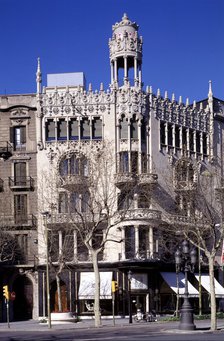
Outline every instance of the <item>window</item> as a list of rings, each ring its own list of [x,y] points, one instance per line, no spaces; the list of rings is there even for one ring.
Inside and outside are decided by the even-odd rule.
[[[139,239],[139,256],[142,257],[147,258],[147,254],[148,246],[149,237],[148,228],[143,227],[145,226],[140,226],[138,227]]]
[[[138,152],[131,152],[131,172],[135,174],[138,173]]]
[[[94,118],[92,122],[92,138],[95,139],[102,139],[102,122],[100,118]]]
[[[138,139],[138,125],[136,119],[136,117],[134,117],[131,121],[131,125],[130,130],[131,128],[130,132],[131,138],[136,139]]]
[[[120,122],[120,138],[123,139],[128,139],[128,123],[124,116],[123,116],[121,121]]]
[[[194,149],[194,132],[195,131],[191,130],[189,132],[189,145],[190,151],[192,151],[193,153]]]
[[[79,138],[79,128],[78,121],[75,119],[71,119],[69,122],[69,139],[72,140],[78,140]]]
[[[146,173],[147,171],[147,157],[145,153],[142,153],[142,160],[141,158],[142,164],[142,173]]]
[[[129,171],[129,163],[128,152],[126,151],[122,152],[120,154],[120,167],[119,172],[122,173],[128,173]]]
[[[16,234],[15,236],[15,240],[16,240],[18,247],[19,245],[19,250],[17,250],[17,253],[19,253],[19,261],[22,262],[27,262],[28,260],[28,235],[26,234]]]
[[[198,132],[196,132],[196,151],[197,153],[201,153],[201,148],[200,133]]]
[[[88,176],[88,160],[82,155],[71,154],[73,155],[69,156],[68,156],[61,161],[59,165],[59,171],[60,175],[64,177],[66,176],[73,175]]]
[[[180,147],[180,130],[179,126],[176,126],[175,129],[175,147],[178,148]]]
[[[145,141],[146,139],[146,125],[145,120],[142,120],[141,131],[141,137],[142,141]]]
[[[168,124],[168,146],[172,147],[173,145],[173,126],[170,124]]]
[[[89,192],[74,192],[70,194],[70,213],[74,212],[74,213],[78,212],[83,213],[88,212],[89,207],[89,203],[90,197]]]
[[[67,122],[64,120],[59,120],[57,124],[57,139],[60,140],[67,140]]]
[[[48,120],[46,123],[46,129],[45,127],[46,131],[45,129],[46,135],[46,141],[56,140],[55,139],[55,122],[52,120]]]
[[[207,147],[207,137],[206,133],[203,133],[203,154],[206,155],[208,154]]]
[[[90,121],[86,118],[82,120],[81,123],[81,139],[90,139]]]
[[[24,126],[18,126],[16,127],[12,127],[11,130],[11,141],[14,145],[14,150],[25,150],[26,148],[26,127]]]
[[[164,122],[160,122],[160,141],[161,145],[165,145],[166,143],[166,139],[165,128],[165,124]]]
[[[14,209],[15,223],[18,224],[23,224],[27,223],[28,219],[27,212],[27,195],[23,194],[19,194],[14,196]]]
[[[17,186],[26,186],[27,181],[26,176],[26,162],[18,162],[14,163],[14,185]]]
[[[118,196],[118,210],[122,210],[131,208],[132,202],[133,204],[133,194],[125,191],[122,191]]]
[[[134,258],[135,256],[135,230],[134,226],[126,226],[125,231],[125,258],[127,259]]]
[[[138,208],[149,208],[150,206],[150,198],[148,194],[144,193],[145,194],[141,193],[138,196]]]
[[[59,213],[68,213],[68,196],[66,192],[62,192],[64,193],[59,193]]]

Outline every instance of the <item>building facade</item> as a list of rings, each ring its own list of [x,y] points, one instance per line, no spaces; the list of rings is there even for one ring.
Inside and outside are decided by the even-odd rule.
[[[115,313],[123,316],[128,314],[130,300],[133,313],[139,306],[145,311],[155,310],[160,312],[175,311],[175,297],[166,280],[166,272],[176,272],[170,243],[165,251],[163,239],[164,226],[190,224],[191,208],[185,194],[194,189],[197,182],[197,174],[205,170],[217,169],[221,177],[223,166],[222,146],[223,136],[223,101],[213,97],[211,81],[209,87],[208,98],[197,103],[183,103],[181,98],[177,101],[173,94],[170,100],[166,92],[163,97],[158,90],[155,95],[150,87],[143,89],[142,54],[143,41],[138,32],[138,26],[124,14],[122,20],[114,25],[109,45],[111,82],[109,90],[105,91],[102,83],[99,90],[93,91],[91,85],[86,89],[84,74],[80,73],[48,75],[47,85],[42,87],[40,60],[37,69],[37,93],[32,95],[0,96],[0,110],[1,114],[0,129],[2,143],[0,168],[1,188],[0,198],[6,207],[1,209],[2,225],[16,236],[24,257],[10,263],[4,264],[1,270],[4,275],[3,285],[9,283],[10,289],[16,292],[16,298],[23,290],[23,299],[28,302],[24,308],[24,317],[36,317],[46,316],[46,230],[55,231],[51,235],[55,246],[52,267],[57,269],[63,246],[67,246],[64,269],[60,274],[63,310],[75,311],[80,315],[93,314],[94,282],[92,261],[88,251],[83,245],[77,233],[71,229],[68,219],[76,212],[76,217],[87,217],[90,194],[86,189],[90,170],[89,162],[107,143],[108,153],[114,178],[109,187],[114,195],[113,217],[109,234],[120,242],[108,241],[98,257],[101,280],[101,302],[102,314],[112,314],[111,280],[116,280],[118,287],[115,296]],[[55,272],[50,270],[51,294],[51,311],[58,311],[57,292]],[[12,304],[12,318],[18,319],[16,299]],[[119,223],[115,223],[115,215],[126,211]],[[176,204],[183,214],[175,214]],[[131,271],[132,278],[127,278]]]

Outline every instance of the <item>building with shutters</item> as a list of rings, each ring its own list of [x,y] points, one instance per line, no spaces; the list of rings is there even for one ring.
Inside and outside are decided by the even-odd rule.
[[[88,210],[89,197],[88,190],[83,191],[83,179],[89,179],[89,159],[96,154],[106,141],[110,143],[111,158],[114,170],[112,187],[117,199],[114,209],[118,213],[126,210],[125,218],[111,228],[112,234],[122,242],[108,242],[99,256],[99,264],[101,279],[101,302],[102,314],[111,315],[112,309],[111,280],[115,280],[119,286],[115,298],[115,314],[124,316],[129,314],[128,303],[131,296],[132,312],[138,307],[145,311],[155,310],[159,312],[174,311],[176,295],[174,282],[176,277],[171,245],[164,251],[160,226],[176,223],[190,224],[191,210],[184,194],[195,188],[198,171],[215,168],[214,161],[219,159],[219,171],[223,169],[222,145],[224,116],[223,111],[224,101],[213,97],[211,81],[209,85],[208,98],[197,103],[183,103],[182,98],[177,101],[173,94],[170,100],[167,94],[153,93],[151,87],[143,88],[142,52],[143,40],[138,31],[138,25],[124,14],[123,19],[112,27],[112,35],[109,44],[111,82],[108,90],[104,90],[103,83],[99,90],[93,91],[91,84],[86,87],[84,73],[58,74],[48,75],[46,86],[42,86],[41,65],[38,59],[37,78],[37,93],[32,95],[0,96],[0,131],[2,143],[0,168],[1,188],[0,199],[4,202],[9,199],[9,210],[5,209],[0,212],[2,224],[12,229],[26,257],[17,263],[7,265],[5,281],[10,281],[13,290],[17,292],[15,285],[23,278],[24,282],[18,284],[18,288],[30,287],[25,294],[32,317],[46,316],[46,243],[45,236],[46,228],[54,228],[54,242],[57,252],[54,261],[55,266],[67,236],[65,232],[69,217],[75,212],[83,216]],[[66,259],[67,265],[61,275],[61,285],[63,309],[75,311],[81,316],[93,314],[94,282],[92,263],[88,250],[84,248],[77,234],[73,231],[69,238],[69,254]],[[56,280],[51,271],[51,311],[58,311]],[[174,205],[179,205],[183,213],[177,217]],[[131,288],[128,279],[128,271],[132,271]],[[49,212],[49,219],[44,222],[43,213]],[[197,297],[198,291],[194,289],[190,295]]]

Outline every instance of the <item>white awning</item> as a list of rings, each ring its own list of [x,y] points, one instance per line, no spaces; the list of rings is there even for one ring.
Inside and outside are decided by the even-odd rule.
[[[161,272],[161,274],[165,281],[173,291],[177,294],[179,289],[179,296],[184,296],[185,288],[185,278],[183,273],[179,273],[177,274],[173,272]],[[195,287],[188,281],[188,289],[189,297],[198,297],[199,295],[199,293]]]
[[[81,278],[79,290],[79,299],[94,299],[95,291],[95,277],[94,272],[82,272],[81,274]],[[110,299],[112,298],[111,289],[112,276],[112,272],[100,272],[100,298],[103,299]]]
[[[205,290],[210,294],[210,279],[209,274],[201,274],[201,283]],[[215,286],[215,294],[217,298],[224,298],[224,289],[222,285],[214,278]],[[199,274],[195,274],[195,276],[199,282]]]

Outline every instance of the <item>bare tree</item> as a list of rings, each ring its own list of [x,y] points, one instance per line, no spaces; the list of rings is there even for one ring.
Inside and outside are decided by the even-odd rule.
[[[100,303],[100,273],[98,263],[99,259],[106,250],[106,244],[120,243],[122,241],[120,231],[118,231],[119,223],[124,219],[129,206],[129,197],[133,191],[133,186],[123,184],[120,192],[115,185],[115,175],[116,171],[115,167],[114,150],[109,142],[104,141],[95,151],[89,150],[84,151],[70,150],[68,155],[62,157],[59,163],[58,174],[56,170],[55,177],[51,171],[51,183],[43,186],[42,194],[38,197],[42,200],[46,208],[54,206],[58,201],[58,212],[52,212],[52,215],[48,222],[48,226],[52,240],[49,244],[51,257],[50,261],[55,271],[58,293],[60,297],[60,277],[62,271],[68,264],[68,257],[73,251],[79,260],[81,250],[89,256],[88,260],[92,262],[95,278],[95,292],[94,303],[95,325],[97,327],[101,325]],[[53,242],[59,230],[64,232],[62,243],[59,245],[58,254]],[[70,167],[71,173],[68,175],[66,167]],[[118,215],[118,201],[120,208]],[[45,173],[44,177],[46,180],[47,176]]]
[[[166,229],[172,232],[172,235],[178,234],[189,241],[193,245],[204,254],[208,261],[210,284],[211,326],[211,330],[217,330],[216,307],[216,301],[214,277],[214,265],[220,252],[221,245],[223,241],[224,231],[223,220],[223,180],[218,171],[218,167],[210,167],[210,170],[202,167],[193,169],[191,160],[185,157],[182,161],[182,169],[176,168],[176,176],[173,181],[175,192],[175,197],[173,196],[175,211],[170,214],[164,213],[165,220],[168,222]]]

